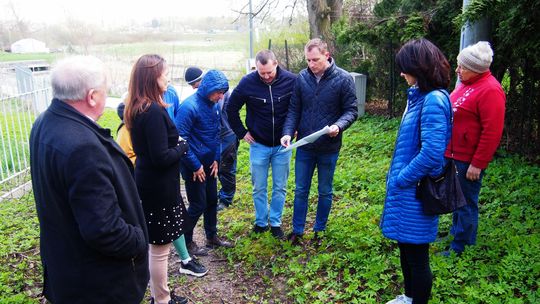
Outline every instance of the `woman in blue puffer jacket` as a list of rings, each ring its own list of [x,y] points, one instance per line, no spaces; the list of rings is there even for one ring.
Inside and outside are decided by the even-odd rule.
[[[402,272],[404,277],[405,293],[386,304],[427,303],[431,294],[432,275],[429,263],[429,243],[434,241],[437,234],[438,216],[428,216],[423,213],[421,203],[415,196],[417,182],[426,175],[434,176],[441,173],[445,164],[444,153],[451,135],[451,106],[446,89],[450,81],[450,66],[443,53],[433,44],[424,38],[407,42],[396,55],[396,64],[410,87],[407,92],[408,97],[407,104],[397,136],[394,152],[386,182],[387,190],[381,225],[383,236],[398,242]]]

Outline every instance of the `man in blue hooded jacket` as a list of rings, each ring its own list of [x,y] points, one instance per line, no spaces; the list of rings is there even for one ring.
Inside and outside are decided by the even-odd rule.
[[[185,239],[190,255],[207,255],[207,249],[198,247],[193,240],[193,230],[200,216],[204,214],[204,227],[207,240],[206,247],[211,248],[219,246],[232,247],[232,244],[219,238],[217,234],[217,180],[220,155],[219,150],[220,112],[218,101],[223,98],[229,87],[227,78],[221,71],[210,70],[203,77],[197,92],[185,100],[181,105],[175,122],[180,136],[189,143],[189,151],[181,158],[181,173],[184,180],[189,204],[187,212],[189,219],[186,229]]]

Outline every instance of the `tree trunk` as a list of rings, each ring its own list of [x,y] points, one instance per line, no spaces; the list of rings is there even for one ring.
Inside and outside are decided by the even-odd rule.
[[[333,50],[333,36],[331,32],[331,25],[338,20],[342,16],[343,6],[343,0],[307,0],[307,7],[310,30],[310,38],[320,38],[327,42],[331,51]]]

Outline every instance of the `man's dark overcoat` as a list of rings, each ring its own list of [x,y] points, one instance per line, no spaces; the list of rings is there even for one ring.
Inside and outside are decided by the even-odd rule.
[[[104,129],[63,101],[54,98],[51,105],[34,123],[30,137],[30,151],[32,182],[40,228],[40,247],[44,277],[44,296],[53,303],[140,303],[143,298],[149,278],[148,263],[148,237],[142,208],[133,176],[133,165],[112,138],[108,129]]]

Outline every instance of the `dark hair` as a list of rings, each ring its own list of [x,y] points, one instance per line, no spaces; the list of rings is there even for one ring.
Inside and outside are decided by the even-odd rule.
[[[450,66],[446,58],[439,48],[426,39],[422,38],[407,42],[399,51],[396,56],[396,64],[401,72],[414,76],[417,81],[417,85],[420,91],[427,92],[437,89],[447,89],[450,82]]]
[[[134,65],[132,69],[130,81],[129,82],[128,95],[126,99],[126,107],[124,113],[124,121],[128,129],[130,129],[135,116],[140,113],[144,112],[149,107],[151,103],[156,103],[163,107],[167,107],[162,98],[163,93],[158,83],[158,79],[164,71],[166,64],[165,60],[161,56],[154,54],[148,54],[140,57]]]
[[[275,54],[270,50],[261,50],[263,51],[259,51],[256,55],[256,62],[258,62],[262,64],[263,65],[265,65],[271,60],[275,62],[277,60]]]

